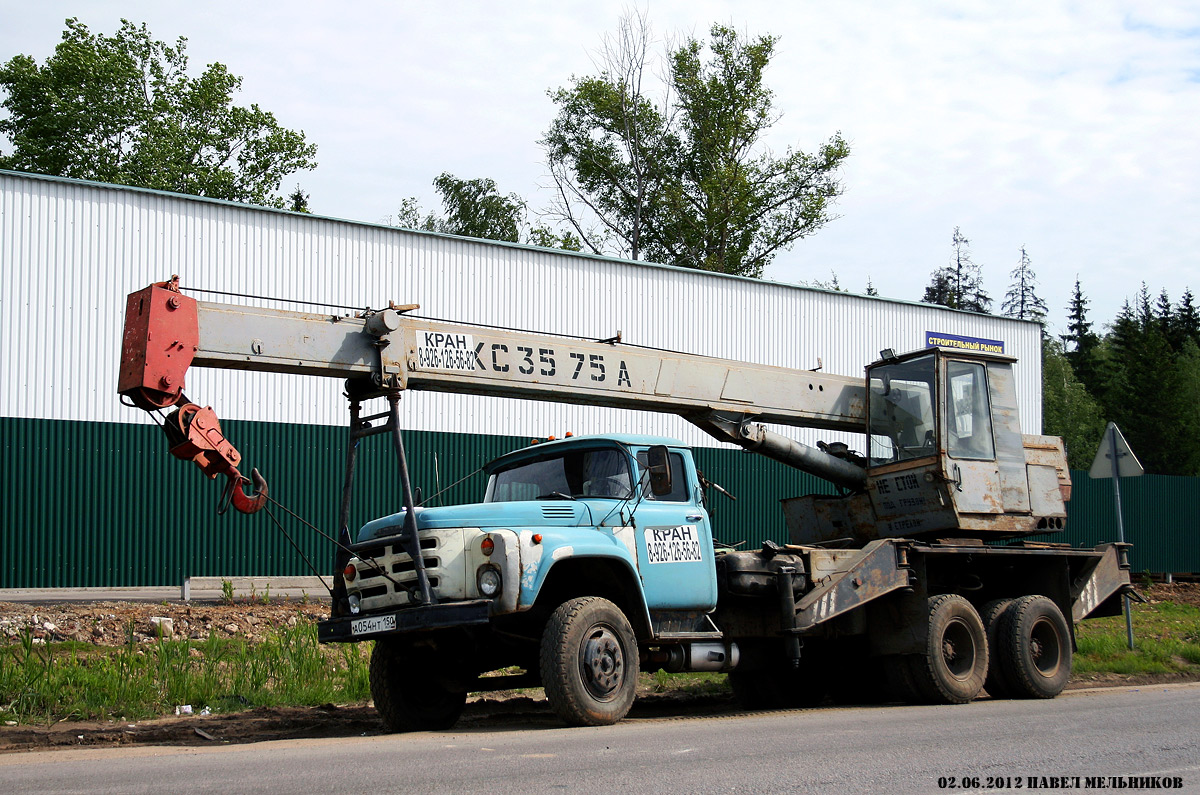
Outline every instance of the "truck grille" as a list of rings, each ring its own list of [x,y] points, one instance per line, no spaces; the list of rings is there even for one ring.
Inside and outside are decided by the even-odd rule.
[[[414,562],[397,538],[390,542],[354,549],[360,560],[357,579],[346,587],[349,593],[357,593],[362,601],[362,609],[366,611],[390,605],[403,604],[414,601],[411,594],[417,587],[417,577]],[[435,537],[420,538],[422,557],[431,589],[439,586],[440,560],[437,554],[439,540]],[[373,558],[397,583],[391,582],[376,570],[369,558]]]

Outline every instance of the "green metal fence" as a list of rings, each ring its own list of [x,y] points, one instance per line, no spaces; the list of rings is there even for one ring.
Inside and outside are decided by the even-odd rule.
[[[7,516],[0,534],[0,588],[175,585],[188,576],[298,575],[310,571],[265,511],[252,516],[214,514],[221,484],[205,481],[194,467],[168,456],[162,433],[154,426],[0,418],[0,495]],[[327,532],[334,533],[342,481],[346,439],[345,428],[228,421],[222,425],[241,451],[247,467],[256,466],[268,477],[273,498]],[[779,498],[830,491],[825,482],[750,453],[705,448],[695,451],[700,469],[739,499],[713,495],[714,523],[719,540],[751,550],[767,539],[787,540]],[[1200,479],[1147,476],[1122,482],[1127,538],[1135,545],[1131,560],[1136,571],[1200,572]],[[405,432],[414,482],[428,496],[462,478],[468,478],[431,504],[479,500],[485,483],[477,468],[490,458],[529,443],[526,438]],[[397,474],[387,438],[375,437],[362,443],[352,526],[401,508]],[[1068,531],[1048,539],[1088,546],[1116,539],[1110,481],[1089,481],[1085,472],[1076,472]],[[329,571],[331,544],[273,507],[271,511],[322,573]]]
[[[1136,572],[1200,573],[1200,478],[1153,475],[1145,475],[1137,478],[1122,478],[1120,484],[1125,540],[1133,545],[1130,555],[1131,569]],[[1062,533],[1038,537],[1043,540],[1063,542],[1086,547],[1118,539],[1112,479],[1091,479],[1086,470],[1072,470],[1073,490],[1068,509],[1067,529]]]

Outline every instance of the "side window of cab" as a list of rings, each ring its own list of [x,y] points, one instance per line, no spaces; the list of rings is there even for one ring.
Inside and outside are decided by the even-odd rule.
[[[949,360],[946,366],[947,391],[946,398],[947,451],[952,458],[988,460],[996,459],[985,367],[980,363]]]
[[[671,493],[661,496],[657,496],[650,490],[648,478],[643,475],[642,484],[644,499],[653,501],[676,502],[689,502],[688,482],[683,457],[680,453],[670,452],[668,456],[671,468],[672,488]],[[648,464],[648,454],[646,450],[639,450],[636,455],[640,472],[644,473]]]

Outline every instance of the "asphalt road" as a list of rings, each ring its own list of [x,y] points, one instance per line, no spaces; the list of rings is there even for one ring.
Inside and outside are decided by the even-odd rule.
[[[1070,692],[1053,701],[983,701],[955,707],[869,707],[747,714],[730,717],[636,720],[596,729],[552,728],[431,733],[325,740],[286,741],[207,749],[151,748],[53,751],[0,756],[0,786],[19,793],[213,792],[228,793],[374,792],[523,793],[562,792],[742,792],[926,793],[963,791],[963,777],[980,779],[976,792],[1018,788],[1055,791],[1051,777],[1063,777],[1071,789],[1086,789],[1087,776],[1103,777],[1108,786],[1134,792],[1125,776],[1179,778],[1183,792],[1200,793],[1200,684]]]

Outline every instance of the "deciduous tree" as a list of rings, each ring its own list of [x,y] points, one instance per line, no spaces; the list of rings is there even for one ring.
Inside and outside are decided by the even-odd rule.
[[[1069,466],[1073,468],[1089,468],[1107,424],[1099,404],[1076,377],[1060,342],[1049,337],[1043,337],[1042,391],[1043,401],[1043,433],[1062,437],[1066,444]]]
[[[457,235],[510,242],[522,242],[540,246],[580,251],[580,242],[569,231],[559,234],[544,225],[530,226],[527,221],[527,203],[517,194],[501,195],[496,184],[491,178],[460,179],[448,173],[442,173],[432,182],[442,200],[444,215],[424,214],[416,198],[406,198],[397,212],[398,226]]]
[[[771,90],[766,87],[763,75],[778,39],[770,35],[748,40],[726,26],[713,25],[707,47],[695,38],[670,51],[663,69],[666,86],[660,98],[654,99],[644,83],[651,64],[649,27],[643,16],[624,18],[615,36],[605,38],[598,76],[572,79],[572,86],[549,92],[559,111],[543,140],[552,176],[560,196],[554,212],[572,227],[589,250],[720,272],[759,277],[778,251],[785,249],[830,221],[832,203],[844,190],[837,173],[850,146],[836,133],[812,155],[789,147],[781,157],[764,148],[762,138],[777,120]]]
[[[272,114],[255,105],[240,107],[232,102],[243,81],[216,62],[197,77],[187,75],[186,38],[180,37],[174,46],[153,39],[145,24],[137,27],[124,19],[115,36],[93,34],[78,19],[68,19],[61,43],[41,67],[28,55],[17,55],[0,67],[0,83],[8,116],[0,121],[0,132],[8,138],[13,150],[0,157],[0,167],[284,207],[287,202],[278,192],[283,178],[299,170],[315,168],[316,146],[307,142],[303,133],[283,128]]]

